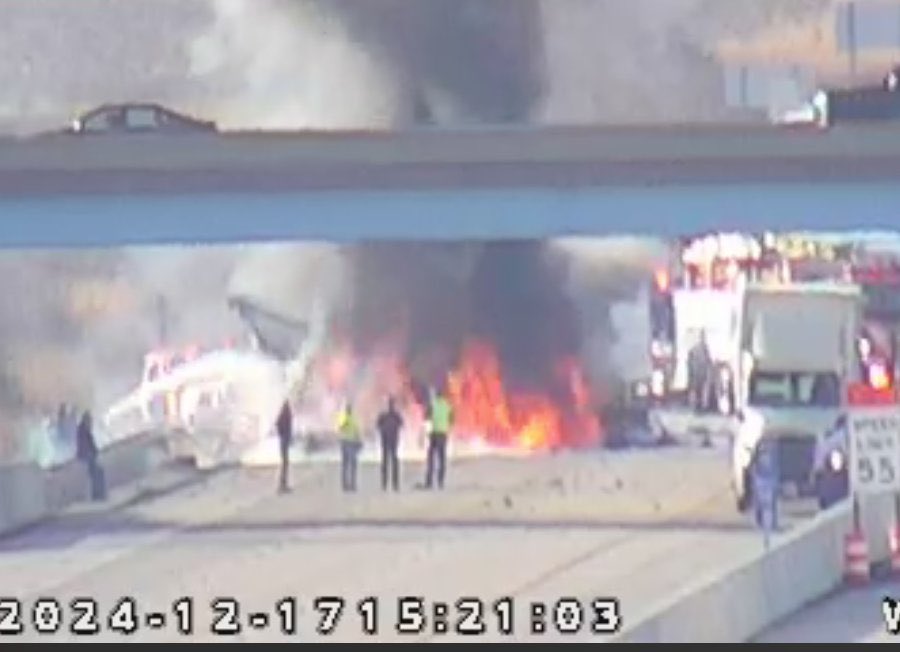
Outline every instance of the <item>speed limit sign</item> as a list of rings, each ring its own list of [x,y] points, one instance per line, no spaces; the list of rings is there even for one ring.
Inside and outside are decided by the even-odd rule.
[[[854,493],[867,494],[894,491],[900,491],[900,412],[894,407],[873,407],[851,410],[849,417],[851,485]]]

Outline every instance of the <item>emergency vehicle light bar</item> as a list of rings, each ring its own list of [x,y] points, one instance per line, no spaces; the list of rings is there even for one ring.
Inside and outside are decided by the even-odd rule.
[[[868,383],[854,383],[849,386],[847,393],[848,404],[852,406],[884,406],[897,404],[900,400],[895,387],[891,386],[879,389],[874,387]]]
[[[873,284],[900,284],[900,265],[895,263],[883,265],[854,265],[851,269],[851,276],[854,282],[861,282]]]

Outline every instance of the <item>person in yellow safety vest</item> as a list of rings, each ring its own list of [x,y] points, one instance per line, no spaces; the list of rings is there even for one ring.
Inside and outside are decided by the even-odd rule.
[[[447,444],[449,432],[452,424],[453,412],[450,403],[439,391],[432,389],[430,393],[429,418],[430,424],[425,485],[426,489],[432,489],[435,479],[439,489],[443,489],[446,471],[447,451]]]
[[[349,402],[338,414],[337,427],[340,438],[341,456],[341,480],[343,492],[355,492],[357,488],[357,469],[358,455],[362,446],[361,433],[359,425],[353,412],[352,406]]]

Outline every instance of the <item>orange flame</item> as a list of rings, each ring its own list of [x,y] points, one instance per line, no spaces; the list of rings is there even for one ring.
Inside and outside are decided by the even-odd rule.
[[[549,395],[534,393],[511,393],[505,388],[500,362],[494,347],[484,342],[473,342],[464,348],[460,364],[448,377],[448,395],[455,412],[454,432],[459,436],[481,438],[494,445],[520,448],[528,450],[545,450],[568,446],[588,445],[599,441],[601,433],[599,420],[590,408],[590,388],[576,360],[565,360],[558,365],[555,381],[560,397],[556,402]]]
[[[592,406],[592,390],[578,361],[574,359],[560,359],[548,381],[549,391],[545,393],[510,391],[505,384],[502,366],[495,348],[488,342],[474,341],[464,347],[458,365],[447,376],[446,390],[454,412],[453,437],[484,441],[494,446],[534,451],[593,445],[600,441],[602,434],[601,424]],[[411,375],[393,346],[373,347],[375,353],[363,360],[354,355],[349,346],[337,346],[320,359],[316,376],[324,383],[326,391],[353,399],[355,412],[364,421],[374,420],[383,408],[386,396],[391,395],[400,400],[408,423],[415,428],[421,427],[426,417],[421,401],[426,398],[416,391]]]

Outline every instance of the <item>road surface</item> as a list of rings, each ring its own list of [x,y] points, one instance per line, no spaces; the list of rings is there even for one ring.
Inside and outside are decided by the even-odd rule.
[[[900,579],[886,582],[879,582],[863,589],[846,590],[817,603],[779,624],[759,637],[758,642],[774,643],[900,643],[900,636],[888,634],[882,614],[882,599],[887,596],[900,600]]]
[[[556,599],[575,597],[587,608],[595,598],[616,597],[623,623],[639,618],[669,591],[737,553],[763,544],[733,510],[724,451],[685,448],[608,453],[568,454],[542,459],[472,459],[452,465],[447,491],[438,494],[411,489],[422,469],[406,465],[403,493],[382,495],[373,465],[362,469],[362,492],[346,496],[337,491],[337,469],[330,465],[295,466],[293,494],[276,496],[274,469],[240,469],[221,472],[190,488],[111,511],[83,508],[0,542],[0,575],[4,592],[20,600],[28,618],[39,598],[57,598],[63,608],[75,597],[98,601],[104,641],[124,638],[106,629],[106,618],[121,598],[133,595],[141,612],[167,612],[180,596],[194,599],[194,640],[220,640],[210,632],[212,599],[233,597],[241,602],[242,633],[235,640],[286,640],[277,629],[277,601],[293,595],[301,605],[298,639],[314,638],[318,616],[310,603],[315,596],[341,596],[349,605],[330,641],[364,639],[354,602],[371,595],[380,599],[379,640],[448,638],[433,631],[431,620],[420,633],[400,636],[395,630],[398,598],[408,596],[451,603],[450,630],[458,620],[452,604],[465,596],[489,602],[507,596],[515,602],[512,640],[530,637],[530,601],[545,601],[552,612],[541,619],[550,630],[539,638],[557,639],[551,618]],[[164,628],[151,632],[143,622],[133,639],[145,641],[177,638],[171,616]],[[270,627],[250,631],[249,612],[266,612]],[[484,641],[497,638],[498,621],[486,612]],[[579,638],[586,638],[594,615],[587,610]],[[29,620],[22,639],[34,640],[37,635]],[[61,633],[53,640],[72,638]]]

